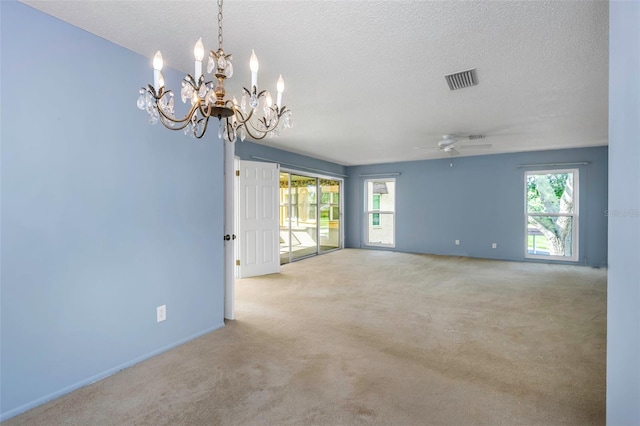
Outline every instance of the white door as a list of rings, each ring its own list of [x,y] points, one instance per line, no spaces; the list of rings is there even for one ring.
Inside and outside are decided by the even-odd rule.
[[[225,290],[224,313],[224,318],[231,320],[235,319],[234,310],[234,302],[235,282],[234,267],[236,257],[235,252],[235,242],[236,238],[234,224],[235,213],[234,208],[235,188],[234,190],[235,169],[234,158],[235,144],[227,141],[221,141],[224,145],[224,167],[225,189],[224,249],[224,272]]]
[[[240,277],[242,278],[279,272],[280,263],[279,254],[279,164],[245,161],[240,161],[240,182],[239,219]]]

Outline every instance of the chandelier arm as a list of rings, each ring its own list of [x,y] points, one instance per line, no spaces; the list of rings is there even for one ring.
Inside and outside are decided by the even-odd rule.
[[[269,132],[273,131],[277,126],[279,120],[272,126],[267,126],[266,119],[262,119],[257,121],[263,123],[265,129],[258,129],[255,124],[251,121],[247,121],[243,123],[247,133],[253,138],[257,140],[260,140],[265,138]]]
[[[202,116],[207,118],[211,117],[212,108],[211,104],[207,105],[206,105],[199,101],[197,105],[197,107],[200,112]],[[202,109],[204,105],[205,109]]]
[[[202,123],[200,122],[204,121],[204,123],[202,127],[202,131],[198,134],[194,132],[194,136],[198,139],[201,139],[204,135],[206,132],[208,124],[209,118],[209,116],[206,117],[198,120],[197,119],[197,123]]]
[[[234,129],[233,122],[228,118],[230,117],[226,117],[225,120],[225,124],[227,136],[227,140],[230,142],[235,142],[235,141],[237,137],[236,133],[236,129]]]
[[[250,109],[248,114],[245,116],[241,109],[233,102],[231,100],[227,100],[225,105],[233,110],[236,117],[237,121],[244,124],[249,121],[252,117],[254,112],[253,108]],[[284,106],[280,108],[276,106],[272,106],[271,110],[276,113],[276,116],[278,120],[286,113],[290,111]],[[248,94],[251,93],[245,88],[242,89]],[[262,91],[259,96],[265,93],[267,91]]]
[[[243,124],[249,122],[249,124],[254,112],[253,108],[250,109],[248,114],[245,116],[240,109],[233,105],[232,109],[233,109],[236,116],[237,121]],[[274,106],[270,109],[275,112],[278,123],[280,119],[287,111],[286,107],[278,108]],[[269,128],[277,127],[277,122],[275,125]]]
[[[174,122],[170,120],[172,119],[167,119],[165,115],[161,114],[159,116],[160,121],[167,129],[174,130],[180,130],[184,128],[188,123],[180,127],[174,127]]]
[[[263,133],[267,133],[266,132],[262,130],[257,128],[253,121],[248,121],[244,123],[247,130],[252,136],[251,129],[252,129],[257,132]],[[260,120],[258,120],[258,122],[263,122]]]
[[[267,133],[275,129],[279,125],[281,115],[277,114],[276,113],[276,117],[272,120],[267,121],[266,117],[259,119],[258,122],[262,123],[265,129],[258,129],[255,124],[251,121],[247,119],[245,122],[245,124],[247,123],[255,130],[262,133]]]
[[[241,110],[234,108],[234,113],[235,111],[237,121],[242,124],[249,122],[249,121],[253,115],[253,109],[250,110],[246,117],[244,115],[241,111]]]
[[[189,113],[184,117],[180,119],[177,119],[168,115],[159,107],[158,106],[158,110],[161,116],[165,118],[168,122],[171,122],[176,124],[180,124],[183,126],[176,128],[173,129],[178,130],[179,130],[185,127],[191,122],[194,110],[194,107],[192,107]]]
[[[248,114],[245,116],[240,109],[234,106],[233,109],[236,116],[237,122],[244,126],[247,131],[251,137],[255,138],[254,133],[249,130],[252,128],[258,132],[263,133],[263,131],[255,127],[251,120],[253,116],[254,112],[253,108],[250,109]],[[265,138],[263,136],[258,139]]]
[[[188,126],[189,122],[191,121],[188,121],[176,127],[173,125],[178,122],[176,122],[168,118],[167,119],[165,115],[160,115],[160,120],[165,127],[171,130],[178,131],[176,130],[181,130]]]
[[[260,140],[264,139],[267,135],[267,133],[261,133],[261,135],[258,135],[254,133],[250,128],[254,126],[246,126],[245,124],[245,129],[248,135],[252,137],[252,138],[256,140]]]
[[[156,99],[156,106],[160,116],[164,120],[161,120],[164,125],[171,130],[181,130],[185,128],[191,121],[198,104],[192,106],[189,112],[184,118],[178,119],[171,117],[165,113],[158,103],[158,99]],[[167,125],[167,123],[180,124],[178,127],[174,127]]]

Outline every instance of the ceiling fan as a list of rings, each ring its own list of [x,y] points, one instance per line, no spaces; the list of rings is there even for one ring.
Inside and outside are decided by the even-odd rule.
[[[486,138],[486,136],[482,134],[445,134],[437,143],[435,151],[448,153],[453,156],[460,154],[458,149],[482,149],[491,147],[493,145],[488,143],[476,144],[460,144],[460,140],[468,140],[472,141]],[[429,149],[429,147],[416,147],[419,149]]]

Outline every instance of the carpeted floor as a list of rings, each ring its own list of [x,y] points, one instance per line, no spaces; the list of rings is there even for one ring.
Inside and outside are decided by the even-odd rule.
[[[605,424],[606,271],[584,267],[508,262],[347,249],[283,266],[280,274],[237,281],[237,319],[218,330],[7,421],[5,425],[115,425],[128,424],[161,425],[344,425],[373,424],[396,425],[510,425]]]

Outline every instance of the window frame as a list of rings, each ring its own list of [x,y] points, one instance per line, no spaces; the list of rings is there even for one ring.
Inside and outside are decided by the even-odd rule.
[[[526,259],[547,260],[554,261],[575,262],[579,262],[579,190],[579,168],[571,168],[569,169],[559,169],[529,170],[524,172],[524,256]],[[533,175],[558,174],[573,174],[573,213],[549,213],[545,212],[539,213],[530,213],[528,209],[529,205],[527,197],[528,187],[528,176]],[[529,224],[528,220],[529,216],[564,217],[571,217],[572,223],[572,256],[561,256],[553,255],[531,254],[528,251],[529,247],[528,242],[528,232]]]
[[[364,179],[363,190],[364,188],[363,203],[364,233],[363,246],[374,247],[395,248],[396,236],[396,214],[397,182],[395,178],[383,177],[378,178],[370,178]],[[373,199],[372,202],[372,210],[369,210],[368,197],[368,186],[369,182],[392,182],[394,187],[393,211],[387,210],[373,209]],[[379,243],[369,242],[369,215],[372,215],[372,222],[374,214],[382,215],[383,214],[391,214],[393,219],[392,223],[393,229],[393,236],[392,234],[393,243]],[[372,225],[370,227],[378,229],[382,227],[382,225]]]

